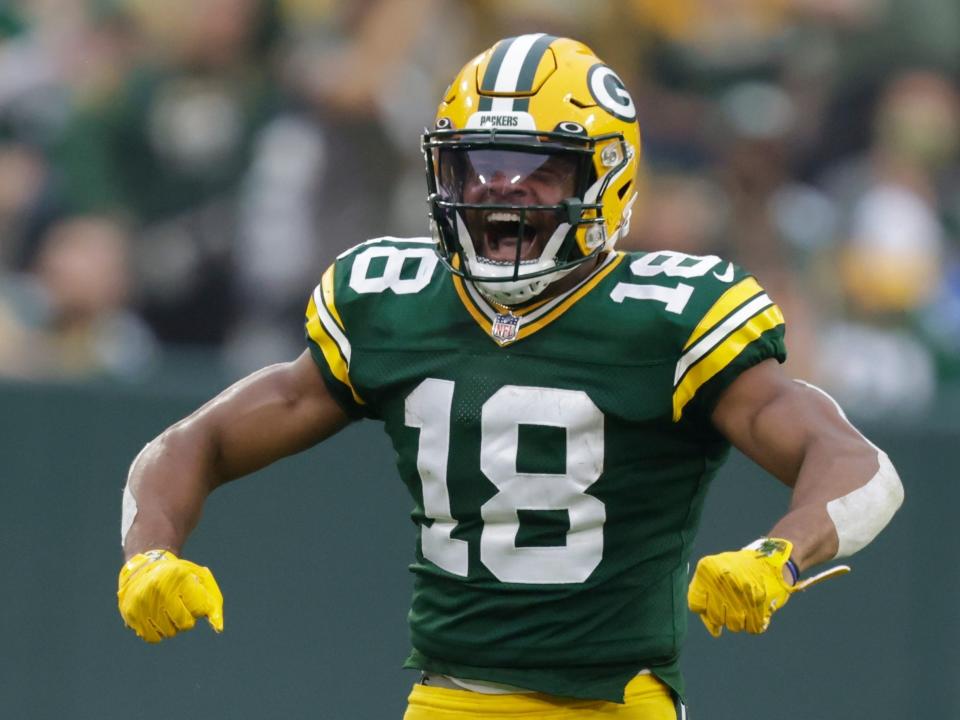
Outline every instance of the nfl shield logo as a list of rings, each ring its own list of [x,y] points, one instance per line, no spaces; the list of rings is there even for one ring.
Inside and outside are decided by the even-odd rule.
[[[517,336],[519,326],[520,318],[511,314],[498,314],[495,319],[492,326],[492,336],[501,345],[506,344],[515,340]]]

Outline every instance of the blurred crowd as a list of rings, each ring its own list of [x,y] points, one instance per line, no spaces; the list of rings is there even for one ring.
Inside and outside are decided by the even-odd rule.
[[[954,0],[223,0],[11,0],[0,4],[0,376],[27,378],[117,377],[145,383],[178,353],[204,351],[235,375],[300,353],[305,302],[324,267],[342,250],[371,236],[424,234],[428,228],[419,133],[430,123],[442,90],[463,63],[501,37],[539,30],[583,39],[620,73],[637,101],[644,143],[645,189],[626,247],[725,255],[754,272],[787,314],[790,370],[831,390],[857,416],[909,419],[925,412],[943,384],[960,381],[960,7]]]

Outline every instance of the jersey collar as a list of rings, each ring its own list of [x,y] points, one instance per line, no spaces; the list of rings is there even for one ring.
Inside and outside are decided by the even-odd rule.
[[[523,339],[545,327],[559,317],[604,279],[623,260],[623,253],[611,252],[590,274],[579,283],[563,293],[521,308],[510,308],[492,303],[483,296],[473,284],[457,275],[453,275],[453,283],[458,296],[469,313],[485,333],[496,343],[502,347]]]

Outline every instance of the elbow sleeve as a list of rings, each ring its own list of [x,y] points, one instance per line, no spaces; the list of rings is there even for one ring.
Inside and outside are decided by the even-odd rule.
[[[827,511],[836,529],[839,541],[838,551],[835,559],[852,555],[868,545],[890,521],[903,502],[904,492],[899,476],[886,454],[878,449],[879,468],[872,478],[864,485],[849,493],[827,503]]]

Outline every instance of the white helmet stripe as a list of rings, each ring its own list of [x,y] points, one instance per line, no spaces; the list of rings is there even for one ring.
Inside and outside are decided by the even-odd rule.
[[[494,88],[494,92],[515,92],[523,63],[531,49],[538,39],[545,34],[539,33],[520,36],[515,39],[507,51],[498,73]]]
[[[481,84],[484,90],[500,93],[509,93],[518,91],[518,83],[521,77],[521,73],[528,56],[538,44],[538,40],[545,37],[544,32],[519,36],[508,41],[502,41],[508,44],[498,67],[488,68]],[[511,112],[514,108],[514,98],[506,97],[498,97],[494,98],[482,97],[478,109],[482,111]],[[488,86],[491,79],[491,71],[497,72],[492,87]],[[546,48],[538,48],[536,52],[542,55]],[[490,62],[495,63],[495,56]]]

